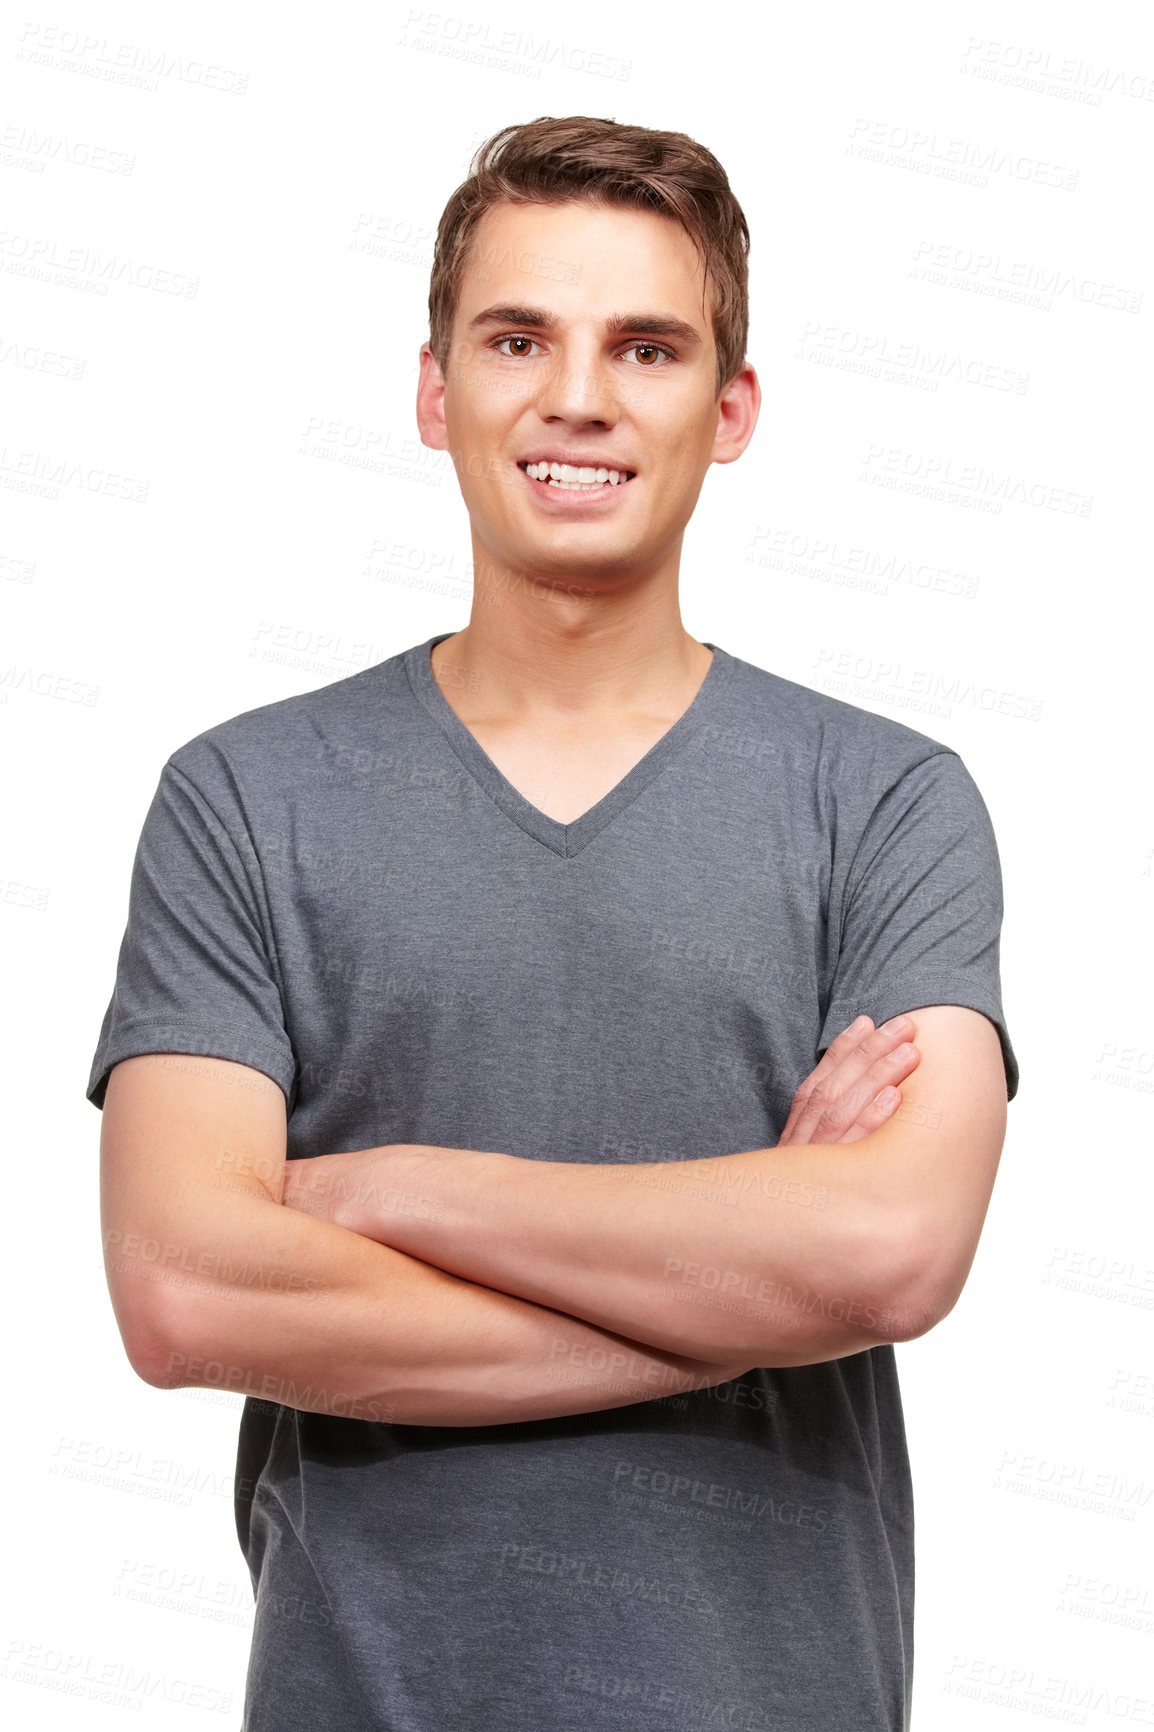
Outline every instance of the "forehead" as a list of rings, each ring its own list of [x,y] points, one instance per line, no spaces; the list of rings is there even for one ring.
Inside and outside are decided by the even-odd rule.
[[[705,271],[692,239],[675,219],[650,212],[573,201],[559,205],[503,202],[489,208],[477,223],[462,275],[457,313],[466,319],[484,303],[495,301],[549,303],[567,316],[594,309],[610,313],[640,304],[658,306],[704,326]]]

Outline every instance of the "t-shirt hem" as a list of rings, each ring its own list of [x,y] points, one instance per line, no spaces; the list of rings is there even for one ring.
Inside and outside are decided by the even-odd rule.
[[[257,1042],[238,1028],[234,1031],[165,1022],[139,1022],[118,1033],[93,1063],[85,1098],[99,1109],[103,1108],[108,1076],[113,1067],[123,1059],[149,1053],[165,1053],[222,1058],[250,1066],[266,1075],[282,1089],[288,1104],[295,1077],[295,1061],[273,1046]]]

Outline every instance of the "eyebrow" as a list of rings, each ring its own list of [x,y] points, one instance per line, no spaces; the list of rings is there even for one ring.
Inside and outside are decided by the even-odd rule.
[[[627,333],[672,337],[688,346],[700,344],[702,339],[697,329],[683,320],[666,313],[630,313],[611,316],[603,322],[607,336],[618,337]],[[468,322],[467,330],[507,325],[525,328],[554,329],[558,322],[557,315],[548,309],[507,305],[495,305],[485,309]]]

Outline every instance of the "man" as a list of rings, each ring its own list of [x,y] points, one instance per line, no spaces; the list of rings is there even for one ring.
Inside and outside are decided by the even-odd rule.
[[[893,1345],[926,1332],[956,1304],[978,1244],[1018,1075],[998,988],[1001,875],[987,808],[957,754],[922,734],[773,675],[684,632],[676,596],[682,537],[709,466],[736,460],[752,438],[761,396],[745,351],[747,227],[718,162],[686,136],[578,117],[507,128],[484,146],[439,229],[417,407],[423,441],[451,453],[470,518],[476,586],[469,622],[343,681],[236,716],[187,743],[165,763],[134,865],[128,928],[87,1091],[103,1109],[103,1213],[110,1292],[131,1364],[153,1385],[243,1391],[235,1513],[257,1598],[244,1727],[540,1732],[571,1725],[895,1729],[909,1725],[913,1630],[912,1498]]]

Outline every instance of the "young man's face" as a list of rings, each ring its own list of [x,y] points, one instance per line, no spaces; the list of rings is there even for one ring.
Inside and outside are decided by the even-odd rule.
[[[425,442],[451,452],[471,522],[477,556],[498,570],[531,572],[566,588],[585,578],[594,589],[676,564],[682,535],[711,461],[730,461],[745,448],[757,417],[756,382],[750,368],[717,399],[715,350],[700,258],[686,232],[670,218],[621,208],[571,204],[499,204],[478,223],[461,285],[442,397],[440,371],[424,345],[417,415]],[[573,493],[528,476],[529,463],[550,460],[619,471],[620,481]]]

